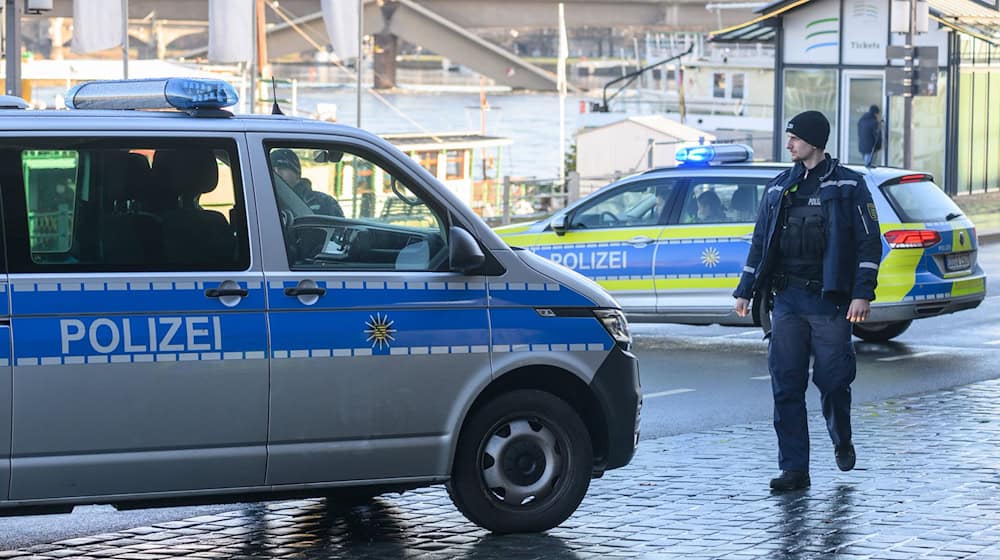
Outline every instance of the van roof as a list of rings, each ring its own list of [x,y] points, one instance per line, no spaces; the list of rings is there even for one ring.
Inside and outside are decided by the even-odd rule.
[[[94,110],[15,110],[0,110],[0,127],[8,136],[20,132],[69,131],[118,131],[141,132],[146,130],[173,132],[221,131],[232,132],[293,132],[340,133],[356,136],[360,133],[371,134],[362,130],[346,125],[284,115],[239,114],[228,118],[194,117],[180,111]]]

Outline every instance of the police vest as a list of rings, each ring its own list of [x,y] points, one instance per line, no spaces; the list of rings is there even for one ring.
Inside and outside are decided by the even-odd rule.
[[[810,280],[822,280],[822,262],[825,249],[826,235],[826,225],[820,201],[819,189],[808,195],[798,192],[797,187],[792,187],[784,201],[783,217],[779,241],[779,269],[784,272]]]

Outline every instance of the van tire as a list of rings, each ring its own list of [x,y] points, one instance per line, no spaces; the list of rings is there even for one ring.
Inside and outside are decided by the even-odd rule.
[[[857,323],[853,325],[852,331],[855,336],[867,342],[886,342],[900,335],[908,329],[912,322],[912,320],[882,323],[876,323],[863,325]]]
[[[499,395],[471,414],[462,429],[453,463],[452,476],[446,486],[456,507],[472,522],[495,533],[541,532],[557,526],[574,513],[587,492],[592,474],[594,458],[590,435],[578,413],[563,400],[549,393],[536,390],[517,390]],[[525,496],[519,503],[506,503],[503,498],[512,489],[520,489]],[[500,463],[506,465],[506,469],[492,468]]]

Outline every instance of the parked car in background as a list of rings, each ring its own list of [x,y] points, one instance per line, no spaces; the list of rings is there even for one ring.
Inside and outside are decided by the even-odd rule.
[[[616,297],[632,320],[692,324],[745,325],[759,318],[738,318],[733,311],[732,293],[741,276],[764,186],[790,164],[752,162],[752,149],[739,145],[696,147],[679,153],[686,160],[676,167],[658,168],[619,180],[539,222],[497,228],[498,233],[511,245],[522,246],[597,281]],[[978,244],[974,225],[926,173],[893,168],[850,167],[864,176],[877,210],[882,234],[883,254],[870,320],[854,326],[854,335],[869,341],[887,341],[903,333],[914,320],[978,307],[985,297],[985,273],[976,261]]]

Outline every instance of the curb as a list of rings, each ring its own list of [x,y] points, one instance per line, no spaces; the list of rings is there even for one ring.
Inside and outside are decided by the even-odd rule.
[[[1000,230],[993,230],[995,231],[990,231],[978,233],[979,244],[990,244],[1000,242]]]

